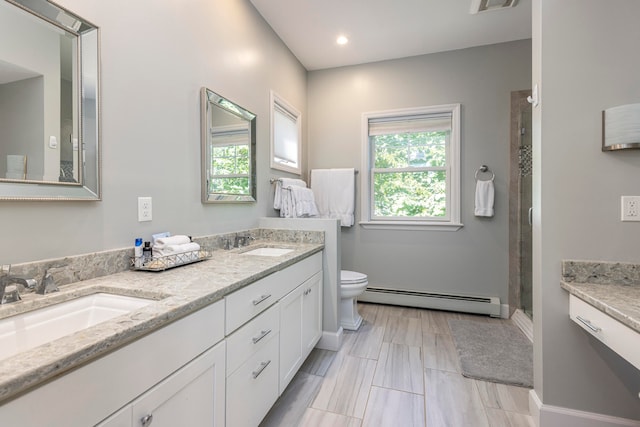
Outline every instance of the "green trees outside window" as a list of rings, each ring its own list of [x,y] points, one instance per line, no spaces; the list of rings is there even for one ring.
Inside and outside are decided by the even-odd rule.
[[[232,144],[230,145],[212,146],[211,155],[211,176],[209,180],[209,189],[210,193],[240,194],[247,194],[249,186],[250,160],[249,144]]]
[[[373,189],[373,217],[379,218],[383,217],[400,218],[404,217],[425,218],[441,218],[447,216],[447,141],[451,131],[434,131],[432,132],[410,132],[394,134],[375,135],[370,137],[372,161]]]

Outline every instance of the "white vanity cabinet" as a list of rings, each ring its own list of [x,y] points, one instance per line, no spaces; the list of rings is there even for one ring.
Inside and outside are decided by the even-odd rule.
[[[97,427],[172,427],[181,425],[204,426],[217,426],[221,427],[225,425],[225,408],[224,404],[225,388],[224,374],[225,362],[225,343],[224,340],[158,384],[131,403],[106,420],[100,423]]]
[[[267,413],[284,389],[282,378],[283,362],[286,366],[288,383],[321,336],[322,272],[322,253],[317,253],[226,296],[227,388],[226,401],[227,427],[257,426]]]
[[[227,339],[227,426],[257,426],[278,397],[278,389],[277,385],[278,371],[279,315],[279,304],[275,304],[232,334]]]
[[[322,333],[322,274],[321,270],[287,295],[280,302],[280,322],[281,326],[280,337],[280,360],[279,393],[282,393],[299,369],[306,358],[317,343]]]
[[[83,427],[97,425],[112,427],[117,426],[142,426],[141,418],[153,416],[153,426],[195,425],[200,426],[223,426],[225,414],[224,396],[225,380],[224,301],[218,301],[77,369],[0,406],[0,426],[48,426]]]

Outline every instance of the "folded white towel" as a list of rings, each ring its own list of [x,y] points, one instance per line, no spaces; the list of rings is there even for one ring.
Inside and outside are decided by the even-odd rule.
[[[475,202],[475,215],[481,217],[493,217],[494,213],[494,185],[493,180],[483,181],[478,180],[476,185]]]
[[[314,194],[317,207],[320,217],[329,218],[338,218],[341,222],[341,226],[346,227],[351,227],[354,223],[355,195],[355,169],[351,168],[343,169],[315,169],[311,171],[311,188]]]
[[[302,180],[298,179],[288,178],[277,178],[276,183],[274,198],[274,209],[281,209],[282,205],[282,201],[283,195],[282,189],[292,186],[297,186],[306,188],[307,186],[306,182]],[[284,198],[288,197],[288,194],[284,194]]]
[[[189,243],[171,245],[167,245],[161,248],[153,247],[153,256],[155,257],[173,255],[180,254],[188,252],[196,252],[196,255],[200,248],[200,244],[193,242]]]
[[[153,246],[154,251],[162,249],[172,245],[178,245],[187,244],[191,242],[190,238],[185,235],[178,235],[174,236],[157,238]]]
[[[295,186],[288,187],[291,194],[293,209],[293,217],[314,217],[318,215],[318,211],[316,206],[313,192],[311,189]]]

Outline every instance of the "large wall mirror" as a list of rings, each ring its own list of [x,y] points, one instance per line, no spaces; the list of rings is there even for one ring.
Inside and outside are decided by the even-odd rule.
[[[99,68],[99,39],[98,28],[72,13],[44,0],[0,0],[0,200],[100,200]]]
[[[256,201],[256,116],[242,107],[206,88],[202,88],[201,95],[202,194],[202,203],[225,203],[252,202]]]

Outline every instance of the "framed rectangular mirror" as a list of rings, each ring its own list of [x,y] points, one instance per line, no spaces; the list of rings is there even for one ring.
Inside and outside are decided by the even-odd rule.
[[[100,200],[99,47],[99,35],[97,27],[69,11],[45,0],[0,0],[0,55],[0,200]]]
[[[212,91],[203,87],[201,91],[201,137],[202,203],[233,203],[256,202],[256,115]]]

